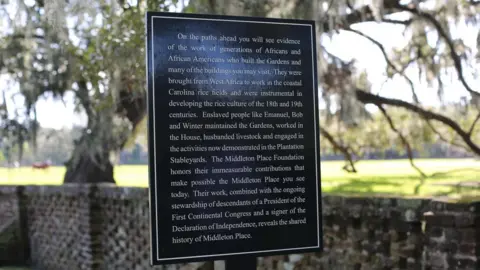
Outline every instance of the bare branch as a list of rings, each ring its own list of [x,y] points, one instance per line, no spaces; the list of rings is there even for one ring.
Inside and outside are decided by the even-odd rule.
[[[24,34],[15,34],[10,36],[13,39],[17,39],[32,38],[44,40],[45,38],[45,36],[41,35],[33,34],[29,36]]]
[[[402,67],[401,72],[402,73],[404,73],[409,66],[413,63],[419,59],[417,58],[412,58]]]
[[[477,123],[480,119],[480,113],[479,113],[474,121],[471,126],[468,132],[468,135],[471,137]]]
[[[397,8],[404,11],[408,11],[420,17],[424,18],[432,24],[436,29],[438,33],[445,41],[447,45],[450,50],[450,56],[454,63],[455,69],[457,72],[459,79],[468,92],[475,96],[480,97],[480,93],[471,88],[466,81],[463,74],[463,70],[461,61],[460,57],[456,54],[455,47],[452,40],[449,35],[445,30],[437,19],[432,15],[426,12],[422,11],[417,8],[412,8],[408,6],[404,6],[397,3],[396,9]]]
[[[368,35],[367,35],[360,31],[348,27],[344,29],[348,31],[355,33],[369,40],[377,46],[381,51],[386,61],[388,66],[389,66],[396,72],[406,79],[405,80],[409,83],[411,89],[413,101],[418,104],[419,100],[417,95],[415,91],[414,85],[412,81],[409,77],[405,75],[404,70],[406,69],[400,70],[392,63],[392,62],[389,58],[383,45],[378,41]]]
[[[341,152],[344,156],[346,160],[349,164],[350,166],[350,170],[347,165],[343,167],[347,172],[351,172],[356,173],[357,171],[355,167],[355,162],[349,150],[349,148],[342,145],[334,139],[333,135],[330,134],[327,130],[322,127],[320,127],[320,131],[321,135],[325,137],[335,149]]]
[[[331,9],[332,5],[334,1],[335,0],[330,0],[328,4],[327,9],[324,13],[327,14]],[[326,22],[326,18],[327,19],[326,17],[323,21],[324,22]]]
[[[427,120],[425,121],[432,131],[437,135],[440,140],[446,143],[456,147],[461,148],[469,152],[471,151],[471,149],[464,145],[456,142],[453,140],[455,139],[449,140],[442,135],[442,133],[437,130],[432,124],[429,120]]]
[[[371,21],[375,21],[371,8],[367,5],[361,7],[355,10],[352,5],[347,0],[347,6],[353,11],[342,17],[343,24],[335,26],[341,28],[354,24],[358,23]],[[397,11],[396,7],[400,5],[400,0],[384,0],[383,7],[384,7],[385,15],[391,14]],[[323,31],[327,32],[336,29],[330,29],[329,21],[327,16],[327,18],[319,18],[319,22],[325,22],[321,25],[323,26]],[[389,22],[394,22],[394,20],[389,20]]]
[[[412,19],[406,20],[400,20],[386,19],[382,19],[382,22],[386,23],[397,24],[401,24],[407,26],[409,26],[413,21]]]
[[[336,59],[334,60],[339,61],[346,64],[348,62],[343,61],[340,57],[330,52],[322,45],[320,45],[320,46],[325,53],[330,57],[333,59]]]
[[[412,167],[420,174],[422,178],[426,178],[427,176],[420,168],[415,165],[413,158],[414,160],[412,148],[406,137],[396,128],[394,124],[392,119],[383,106],[378,104],[375,104],[380,110],[386,119],[389,124],[391,128],[399,137],[406,149],[409,160]]]
[[[480,5],[480,1],[470,0],[469,3],[474,6],[479,5]]]
[[[401,100],[382,97],[377,95],[375,95],[359,89],[355,90],[357,99],[361,102],[365,104],[384,105],[389,105],[404,108],[410,111],[414,112],[422,117],[427,120],[435,120],[440,122],[448,126],[454,130],[463,140],[470,148],[475,154],[480,155],[480,146],[474,143],[471,139],[469,134],[465,131],[453,120],[447,117],[437,113],[426,110],[418,106]]]
[[[87,121],[88,121],[87,125],[88,127],[90,123],[89,119],[91,119],[95,116],[95,112],[92,108],[91,100],[90,99],[88,95],[87,84],[85,80],[81,80],[77,82],[78,85],[78,89],[74,92],[80,103],[85,111],[85,112],[88,117],[87,116]]]
[[[7,118],[8,120],[8,113],[9,113],[8,109],[8,105],[6,97],[6,91],[4,90],[2,90],[2,104],[0,104],[1,106],[5,111],[6,120]]]

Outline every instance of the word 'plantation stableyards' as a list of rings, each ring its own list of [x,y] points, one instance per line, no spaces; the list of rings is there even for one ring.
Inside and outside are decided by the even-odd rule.
[[[268,255],[319,251],[321,247],[320,185],[318,115],[314,22],[308,21],[165,13],[147,13],[147,54],[151,217],[151,247],[153,264],[222,259],[238,255],[264,256]]]

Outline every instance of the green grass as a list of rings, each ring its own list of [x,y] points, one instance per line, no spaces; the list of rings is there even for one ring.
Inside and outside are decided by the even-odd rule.
[[[428,159],[420,160],[415,163],[429,176],[422,180],[418,173],[412,168],[407,160],[362,161],[358,163],[357,168],[359,172],[355,174],[351,174],[342,170],[343,162],[339,161],[324,161],[321,165],[322,190],[326,192],[348,194],[374,194],[415,195],[414,191],[418,187],[418,195],[425,196],[455,193],[459,191],[453,187],[443,187],[430,185],[434,183],[447,182],[480,181],[480,162],[472,159],[452,159],[436,160]],[[53,167],[46,171],[35,171],[30,168],[18,168],[14,169],[0,168],[0,185],[56,185],[61,184],[65,167]],[[146,166],[138,166],[124,165],[115,167],[115,177],[119,185],[126,186],[147,187],[148,170]],[[466,189],[460,191],[469,195],[480,196],[480,189]]]

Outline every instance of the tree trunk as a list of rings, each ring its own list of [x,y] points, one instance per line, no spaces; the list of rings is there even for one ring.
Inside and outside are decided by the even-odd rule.
[[[79,140],[74,143],[75,146],[71,157],[69,161],[65,163],[67,170],[64,179],[64,183],[115,183],[113,171],[113,165],[110,159],[111,153],[124,147],[129,137],[133,135],[142,119],[145,115],[146,107],[146,93],[139,91],[132,91],[128,87],[119,90],[120,99],[113,110],[108,110],[102,111],[89,115],[89,128],[86,129]],[[130,124],[132,129],[117,133],[113,133],[114,126],[113,121],[114,115],[125,118]]]
[[[102,153],[92,153],[90,149],[86,145],[85,140],[81,140],[81,143],[76,143],[70,160],[65,163],[67,170],[64,177],[64,183],[115,183],[113,172],[113,166],[109,159],[109,150],[103,149]],[[85,134],[82,138],[89,135]]]

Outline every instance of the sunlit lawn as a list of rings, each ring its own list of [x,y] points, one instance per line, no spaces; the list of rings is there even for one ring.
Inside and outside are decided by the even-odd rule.
[[[384,160],[380,161],[363,161],[357,164],[358,174],[350,174],[342,170],[343,162],[339,161],[327,161],[321,163],[322,190],[326,192],[351,194],[352,193],[368,193],[413,195],[416,186],[422,183],[418,173],[412,168],[407,160]],[[472,159],[456,159],[434,160],[416,160],[417,165],[429,176],[420,187],[418,195],[437,195],[441,193],[455,193],[456,189],[449,187],[433,186],[431,183],[470,181],[480,181],[480,162]],[[17,185],[56,185],[61,183],[65,171],[64,167],[54,167],[46,171],[35,171],[30,168],[18,168],[14,169],[0,168],[0,184]],[[147,187],[148,170],[147,166],[122,165],[115,168],[115,177],[119,185],[128,186]],[[480,196],[480,189],[465,189],[466,193]]]

